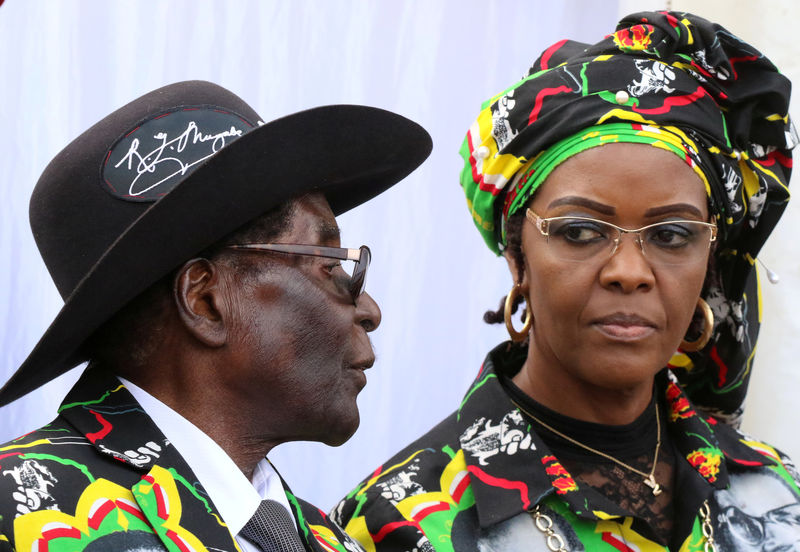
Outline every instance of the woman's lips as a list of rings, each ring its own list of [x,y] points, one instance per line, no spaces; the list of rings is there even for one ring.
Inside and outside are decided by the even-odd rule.
[[[655,332],[657,328],[656,324],[645,318],[634,314],[616,313],[611,315],[594,320],[592,324],[602,333],[616,340],[631,341],[642,339],[649,336]]]

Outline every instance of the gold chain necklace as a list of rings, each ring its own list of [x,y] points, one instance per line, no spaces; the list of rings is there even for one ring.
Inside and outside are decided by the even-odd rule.
[[[651,470],[649,474],[641,471],[617,459],[610,455],[582,443],[558,431],[535,416],[512,399],[512,403],[519,409],[536,422],[558,436],[588,451],[612,461],[621,466],[641,476],[645,484],[652,489],[652,494],[656,496],[662,493],[660,484],[656,480],[654,476],[661,443],[661,429],[659,411],[657,403],[655,405],[657,428],[657,441]]]

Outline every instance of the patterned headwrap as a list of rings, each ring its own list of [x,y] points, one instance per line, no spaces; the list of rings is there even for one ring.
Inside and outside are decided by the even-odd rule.
[[[479,116],[469,130],[460,151],[465,163],[460,179],[473,219],[488,246],[499,255],[505,247],[505,221],[528,204],[533,193],[557,165],[580,151],[610,142],[638,142],[660,147],[683,157],[705,184],[711,212],[720,230],[714,254],[716,280],[708,282],[703,295],[715,314],[715,330],[707,347],[696,353],[677,352],[669,364],[680,368],[679,377],[695,402],[720,417],[735,423],[745,395],[760,322],[758,286],[754,260],[786,206],[792,161],[790,150],[799,142],[788,115],[790,83],[765,56],[718,25],[691,14],[670,12],[646,12],[629,15],[618,24],[617,31],[594,45],[562,40],[544,51],[522,80],[483,104]]]

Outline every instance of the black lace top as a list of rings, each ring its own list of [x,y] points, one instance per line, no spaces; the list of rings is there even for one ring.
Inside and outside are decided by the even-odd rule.
[[[630,513],[647,521],[660,543],[666,545],[670,539],[674,513],[672,498],[675,455],[666,428],[667,413],[660,411],[661,425],[661,444],[655,476],[662,492],[656,496],[644,482],[642,476],[610,460],[569,442],[527,416],[534,429],[573,477],[594,488],[608,499]],[[657,437],[657,423],[653,401],[633,423],[622,426],[612,426],[581,421],[560,414],[542,405],[523,392],[508,377],[502,377],[501,382],[513,401],[540,420],[560,432],[590,447],[603,452],[647,474],[651,471]]]

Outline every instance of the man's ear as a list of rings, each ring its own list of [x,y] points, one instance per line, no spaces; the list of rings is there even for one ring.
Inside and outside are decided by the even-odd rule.
[[[202,258],[196,258],[186,262],[178,271],[174,283],[173,295],[179,316],[188,332],[202,343],[210,347],[221,347],[226,343],[227,335],[226,313],[224,309],[225,301],[221,298],[225,288],[221,285],[221,271],[212,261]]]

